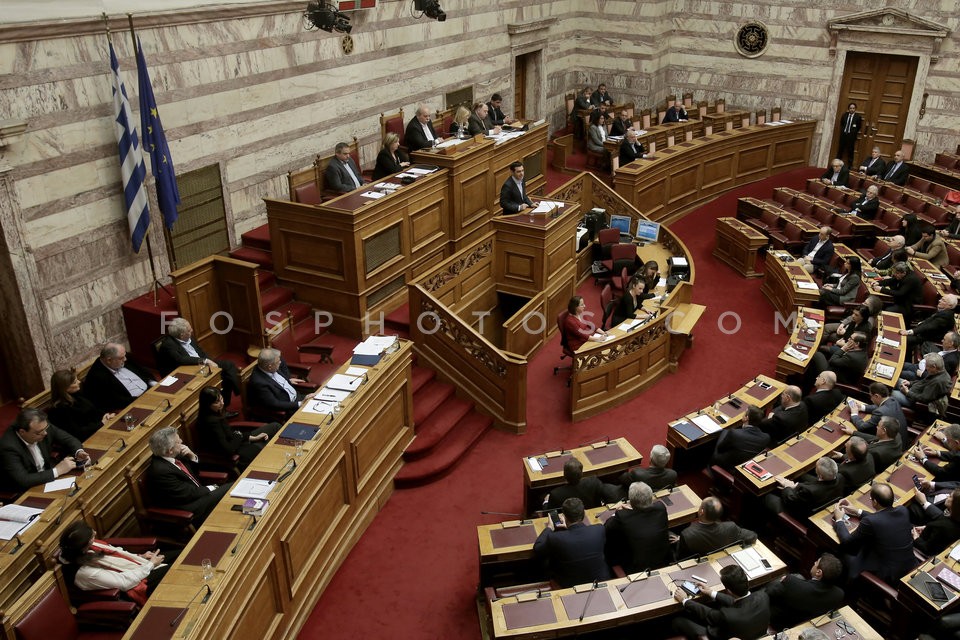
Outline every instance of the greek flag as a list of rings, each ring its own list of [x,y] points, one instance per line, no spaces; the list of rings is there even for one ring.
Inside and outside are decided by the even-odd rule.
[[[167,228],[171,229],[178,216],[177,207],[180,199],[173,162],[158,111],[139,37],[137,39],[137,63],[139,83],[138,95],[140,104],[141,130],[143,149],[150,154],[152,171],[155,179],[155,185],[158,204]]]
[[[116,129],[125,202],[133,249],[138,253],[148,230],[150,219],[147,192],[144,184],[146,175],[145,165],[136,130],[132,123],[132,117],[125,87],[119,75],[119,65],[111,42],[109,47],[112,76]]]

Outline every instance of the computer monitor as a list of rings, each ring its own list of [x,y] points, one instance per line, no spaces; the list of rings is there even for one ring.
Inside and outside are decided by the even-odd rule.
[[[643,242],[657,242],[660,229],[660,223],[639,219],[637,225],[635,240]]]
[[[617,229],[623,234],[630,235],[630,229],[631,219],[629,216],[617,215],[612,215],[610,221],[610,227]]]

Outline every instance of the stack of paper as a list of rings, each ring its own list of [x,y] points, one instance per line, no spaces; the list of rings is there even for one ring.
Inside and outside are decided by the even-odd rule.
[[[805,355],[796,350],[793,346],[788,345],[784,347],[784,353],[794,359],[801,361],[805,361],[810,355]]]
[[[731,553],[731,555],[741,567],[744,571],[749,579],[754,579],[764,574],[769,570],[763,565],[762,556],[752,547],[748,547]]]
[[[881,363],[877,363],[875,367],[875,371],[877,376],[887,379],[892,379],[894,372],[894,367],[889,365],[885,365]]]
[[[428,169],[419,167],[412,167],[407,169],[407,172],[416,176],[420,176],[427,175],[436,171],[440,168],[437,167]]]
[[[802,281],[798,281],[796,284],[798,289],[813,290],[817,290],[818,286],[814,282]]]
[[[900,345],[899,341],[891,340],[887,339],[882,336],[877,336],[877,343],[880,344],[893,347],[899,347]]]
[[[709,434],[722,430],[722,426],[711,416],[707,414],[702,414],[693,418],[690,420],[706,433]]]
[[[0,539],[7,540],[11,539],[17,534],[28,529],[43,511],[42,509],[33,508],[15,504],[10,504],[0,507]]]
[[[335,374],[324,384],[325,388],[330,389],[351,392],[356,390],[363,382],[363,378],[358,376],[350,376],[343,374]]]
[[[263,499],[271,492],[275,485],[275,482],[260,479],[242,478],[235,483],[230,493],[230,497],[254,499]]]

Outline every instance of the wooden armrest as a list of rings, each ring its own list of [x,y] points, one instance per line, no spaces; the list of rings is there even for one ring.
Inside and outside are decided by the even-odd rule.
[[[199,479],[205,483],[212,484],[223,484],[227,482],[228,476],[225,472],[205,471],[199,471]]]
[[[735,484],[734,483],[734,477],[730,472],[723,468],[717,465],[711,466],[711,470],[717,478],[722,479],[724,483],[731,485]]]
[[[295,373],[297,378],[298,377],[306,379],[306,377],[308,376],[312,366],[299,363],[288,363],[288,368],[291,373]]]

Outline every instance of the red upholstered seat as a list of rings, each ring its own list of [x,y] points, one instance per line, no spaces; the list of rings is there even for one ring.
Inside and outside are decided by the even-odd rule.
[[[303,185],[295,188],[294,193],[294,201],[307,204],[320,204],[321,198],[317,185],[314,183]]]
[[[108,640],[119,639],[123,636],[123,631],[110,631],[82,632],[67,603],[54,583],[41,597],[39,601],[18,621],[13,624],[14,633],[17,640]],[[131,621],[135,605],[131,602],[116,602],[82,604],[78,609],[78,616],[98,620],[111,619],[118,624]]]

